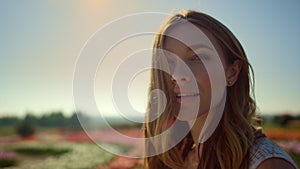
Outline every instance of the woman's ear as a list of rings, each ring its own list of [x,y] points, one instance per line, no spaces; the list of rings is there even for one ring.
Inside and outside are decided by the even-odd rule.
[[[241,69],[241,61],[239,60],[235,60],[232,64],[228,66],[226,72],[226,76],[227,86],[233,86],[238,79],[239,74]]]

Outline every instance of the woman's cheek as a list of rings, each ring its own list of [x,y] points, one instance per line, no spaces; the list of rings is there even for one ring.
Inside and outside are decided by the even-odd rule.
[[[208,74],[205,68],[198,67],[198,68],[193,70],[194,77],[198,84],[199,83],[204,85],[207,86],[211,83],[208,82],[210,82]]]

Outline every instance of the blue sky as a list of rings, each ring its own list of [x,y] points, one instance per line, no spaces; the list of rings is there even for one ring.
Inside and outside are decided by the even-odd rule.
[[[285,112],[300,113],[300,69],[298,65],[300,61],[299,53],[300,25],[299,19],[300,13],[300,1],[273,1],[269,0],[263,1],[256,0],[244,2],[236,0],[230,0],[225,3],[220,0],[166,0],[162,1],[156,0],[134,0],[130,1],[116,0],[103,0],[99,1],[93,0],[68,0],[64,1],[54,0],[31,0],[27,1],[1,0],[0,5],[0,77],[1,81],[0,88],[0,115],[22,115],[26,112],[32,112],[38,114],[57,110],[61,110],[68,114],[74,110],[72,94],[72,79],[77,57],[81,49],[90,36],[102,26],[111,21],[125,15],[140,12],[160,12],[171,13],[183,9],[192,9],[204,12],[216,18],[229,27],[242,43],[255,72],[255,91],[257,103],[261,112],[264,114]]]

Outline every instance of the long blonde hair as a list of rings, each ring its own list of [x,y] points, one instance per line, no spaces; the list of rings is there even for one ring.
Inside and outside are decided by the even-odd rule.
[[[229,64],[239,59],[241,63],[241,68],[238,79],[234,85],[227,88],[226,104],[222,118],[218,126],[213,134],[203,145],[202,155],[200,159],[198,168],[205,169],[245,169],[249,168],[248,151],[254,140],[254,128],[253,128],[256,105],[254,100],[251,95],[251,89],[253,89],[253,80],[250,79],[254,77],[252,68],[240,43],[230,30],[217,20],[205,14],[194,11],[185,11],[169,18],[157,34],[153,46],[154,50],[161,47],[164,40],[164,32],[170,24],[174,22],[179,18],[187,20],[199,28],[208,30],[217,40],[225,54],[226,59]],[[147,139],[157,135],[168,129],[168,122],[172,122],[175,116],[178,111],[178,107],[174,103],[174,94],[171,85],[170,75],[161,70],[151,69],[151,82],[149,90],[159,89],[163,91],[167,98],[167,104],[163,113],[156,119],[152,122],[150,119],[156,109],[149,103],[144,126],[144,134]],[[190,132],[185,137],[185,138],[169,150],[155,156],[147,157],[144,159],[145,168],[184,168],[184,160],[188,152],[192,147],[193,143]],[[163,138],[160,140],[161,147],[165,147],[170,136],[167,138]],[[154,147],[148,141],[146,144],[146,152]],[[153,51],[153,65],[157,60],[157,54]]]

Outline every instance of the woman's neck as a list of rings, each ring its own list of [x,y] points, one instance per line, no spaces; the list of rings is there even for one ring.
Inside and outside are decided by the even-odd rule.
[[[198,156],[202,157],[202,151],[203,147],[202,144],[199,144],[199,138],[201,131],[203,127],[208,114],[209,113],[205,113],[196,118],[196,120],[190,121],[188,121],[189,127],[190,125],[190,130],[194,143],[195,143],[189,153],[187,157],[185,162],[188,167],[186,168],[198,168],[199,162],[199,158]]]
[[[190,121],[188,122],[189,124],[192,137],[195,144],[196,145],[198,145],[199,141],[199,137],[202,129],[204,125],[206,118],[208,114],[209,113],[205,113],[201,115],[196,118],[196,120]]]

